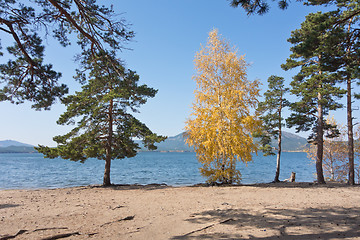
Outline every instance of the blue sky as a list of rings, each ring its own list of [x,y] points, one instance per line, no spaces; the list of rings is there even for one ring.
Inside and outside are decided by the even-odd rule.
[[[130,27],[136,34],[135,39],[125,46],[133,50],[125,50],[119,55],[126,62],[126,67],[136,71],[140,76],[141,82],[159,90],[158,94],[140,109],[141,113],[136,116],[145,123],[155,132],[162,135],[173,136],[182,132],[191,111],[191,105],[194,98],[195,82],[191,79],[194,72],[193,60],[196,52],[200,50],[200,44],[205,44],[209,33],[212,29],[217,28],[220,34],[238,48],[239,54],[244,55],[247,62],[251,64],[248,69],[248,76],[250,80],[258,79],[263,83],[262,90],[266,91],[266,80],[271,75],[284,76],[288,84],[294,72],[284,72],[280,66],[290,54],[290,45],[286,40],[290,35],[291,31],[297,29],[308,13],[318,11],[319,8],[304,6],[294,0],[286,11],[278,9],[275,3],[271,8],[269,13],[263,16],[248,16],[241,8],[232,8],[227,0],[183,0],[179,1],[163,0],[150,1],[146,0],[114,0],[102,2],[113,2],[115,11],[131,25]],[[40,144],[54,146],[53,136],[66,133],[71,127],[57,125],[56,121],[65,108],[60,104],[54,105],[50,111],[35,111],[30,108],[30,104],[14,105],[4,102],[0,102],[1,115],[0,120],[0,140],[11,139],[35,145]],[[73,61],[73,52],[79,52],[75,45],[64,49],[52,39],[45,40],[47,61],[53,63],[55,69],[64,73],[61,81],[69,85],[71,92],[79,90],[79,86],[72,78],[76,65]],[[345,121],[345,113],[341,111],[335,115],[339,121]],[[304,132],[301,136],[308,136]]]

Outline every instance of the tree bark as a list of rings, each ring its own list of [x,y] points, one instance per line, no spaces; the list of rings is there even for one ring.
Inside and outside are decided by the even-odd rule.
[[[104,186],[110,186],[111,184],[110,177],[110,173],[112,154],[112,145],[113,125],[113,118],[112,114],[113,110],[113,100],[110,100],[110,103],[108,117],[108,134],[106,148],[106,154],[105,167],[103,183]]]
[[[348,152],[349,166],[348,183],[351,185],[355,185],[354,162],[354,145],[353,132],[352,111],[352,107],[351,86],[351,80],[350,76],[347,76],[347,116],[348,136]]]
[[[277,161],[276,173],[275,175],[274,182],[280,182],[279,178],[280,172],[280,163],[281,147],[281,139],[282,135],[281,128],[279,130],[278,142],[278,146]]]
[[[317,180],[319,184],[325,184],[325,179],[324,179],[322,163],[323,159],[323,137],[324,133],[323,114],[323,108],[320,102],[322,100],[322,96],[321,93],[318,93],[318,110],[317,129],[317,137],[316,135],[317,141],[317,149],[316,162]]]
[[[349,164],[348,183],[351,185],[355,185],[354,159],[354,141],[353,130],[352,103],[352,91],[351,87],[352,83],[350,74],[349,71],[346,75],[347,91],[347,116],[348,138],[348,158]],[[351,49],[351,37],[348,37],[347,42],[348,45],[346,51],[346,59],[348,61],[350,56],[349,56]],[[349,19],[349,20],[347,32],[349,35],[351,31],[351,27],[353,20],[353,16],[347,19]],[[348,66],[348,62],[346,61],[346,66],[347,64]]]
[[[280,159],[281,153],[282,147],[281,149],[282,137],[282,118],[281,118],[283,99],[283,92],[281,92],[280,100],[280,104],[278,112],[278,128],[279,132],[278,137],[278,145],[277,162],[276,173],[275,175],[274,182],[280,182],[279,178],[280,172]]]

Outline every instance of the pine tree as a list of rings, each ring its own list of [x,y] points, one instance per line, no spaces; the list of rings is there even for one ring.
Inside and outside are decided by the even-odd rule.
[[[32,108],[38,109],[49,109],[54,102],[68,92],[67,86],[59,83],[61,73],[54,71],[51,63],[44,63],[45,47],[41,40],[51,37],[57,40],[64,48],[74,42],[81,48],[81,53],[76,56],[81,59],[88,52],[94,55],[107,53],[110,49],[117,51],[123,49],[123,44],[134,36],[133,32],[129,30],[124,20],[117,17],[112,6],[107,7],[96,4],[96,0],[87,1],[73,0],[38,0],[34,1],[0,0],[0,30],[7,39],[13,39],[14,45],[6,47],[10,57],[8,62],[0,65],[0,101],[8,101],[18,104],[27,101],[33,102]],[[0,56],[4,55],[0,51]]]
[[[337,123],[333,117],[327,117],[326,122],[330,125],[337,125],[340,132],[340,135],[334,138],[324,138],[324,155],[323,159],[324,175],[328,181],[335,181],[344,182],[347,178],[348,169],[347,148],[347,143],[345,138],[346,134],[345,128]],[[307,154],[310,159],[316,160],[316,146],[310,144],[310,147],[306,149]]]
[[[271,139],[276,138],[278,143],[277,148],[277,164],[274,182],[279,182],[280,168],[281,146],[282,128],[284,125],[283,121],[282,112],[285,107],[289,106],[289,102],[285,99],[284,95],[290,90],[284,86],[284,78],[272,75],[268,79],[268,90],[264,93],[265,99],[264,101],[259,103],[257,111],[262,121],[262,125],[263,131],[256,137],[260,137],[260,141],[261,145],[260,150],[264,151],[263,152],[264,156],[275,155],[271,146],[270,145]]]
[[[348,145],[347,143],[349,165],[348,178],[349,184],[354,185],[355,183],[354,154],[354,142],[353,119],[352,113],[353,109],[352,104],[353,100],[352,83],[357,80],[359,83],[360,76],[360,72],[359,68],[360,64],[359,58],[360,52],[360,35],[359,31],[360,11],[360,5],[358,1],[351,0],[351,1],[338,2],[338,8],[335,15],[333,17],[333,23],[332,34],[337,36],[337,51],[332,58],[329,64],[333,69],[331,70],[337,73],[339,78],[346,84],[347,94],[347,125]],[[343,31],[333,31],[340,28]]]
[[[146,126],[128,112],[131,111],[136,112],[138,107],[146,102],[148,97],[154,97],[157,91],[145,85],[138,85],[139,77],[136,73],[130,70],[126,70],[120,63],[109,68],[109,64],[108,59],[111,54],[106,54],[93,57],[91,61],[83,62],[89,72],[85,77],[89,78],[88,83],[83,86],[81,91],[66,97],[61,101],[67,106],[67,110],[60,117],[57,123],[61,125],[68,125],[75,124],[78,125],[65,135],[54,137],[54,141],[59,145],[55,148],[51,148],[43,146],[39,146],[37,150],[42,153],[48,158],[60,157],[64,159],[83,162],[89,158],[97,158],[105,161],[105,167],[103,185],[107,186],[111,185],[110,178],[110,168],[112,160],[135,156],[139,147],[137,143],[134,142],[134,138],[143,139],[145,147],[152,149],[156,149],[155,142],[160,142],[166,138],[158,136],[150,131]],[[85,78],[84,73],[80,73],[76,78]],[[114,58],[110,60],[112,63],[117,60]]]
[[[291,84],[291,93],[298,97],[299,101],[292,103],[290,107],[294,112],[287,120],[289,127],[296,126],[296,131],[307,131],[312,129],[313,133],[308,140],[317,146],[316,164],[317,178],[318,183],[324,184],[325,180],[323,174],[322,162],[323,158],[323,144],[324,130],[329,129],[331,133],[328,137],[334,136],[338,133],[335,126],[329,125],[325,123],[324,118],[330,110],[334,110],[343,106],[334,100],[340,98],[345,92],[335,85],[339,81],[334,74],[329,73],[326,64],[326,59],[333,54],[333,41],[335,41],[336,36],[327,32],[332,23],[332,16],[333,12],[325,13],[310,13],[302,24],[300,29],[293,31],[291,37],[287,40],[294,45],[291,49],[292,53],[285,64],[281,65],[285,70],[300,67],[299,73],[295,75]]]
[[[207,45],[200,50],[196,55],[194,60],[197,73],[193,77],[197,84],[197,88],[195,92],[195,101],[191,118],[186,124],[187,136],[187,143],[194,147],[198,160],[202,163],[201,174],[207,177],[209,182],[231,183],[241,181],[240,171],[236,169],[236,161],[248,162],[252,160],[251,153],[257,150],[251,134],[259,129],[260,122],[255,117],[251,115],[251,109],[256,107],[259,94],[259,81],[249,81],[246,76],[246,69],[247,65],[243,56],[239,57],[236,50],[230,47],[228,42],[219,36],[217,29],[209,33]]]

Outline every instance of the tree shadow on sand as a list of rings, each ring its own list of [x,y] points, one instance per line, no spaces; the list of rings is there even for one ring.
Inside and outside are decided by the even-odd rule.
[[[271,239],[288,239],[292,240],[325,239],[345,239],[349,238],[360,237],[360,208],[325,208],[289,209],[282,209],[266,208],[259,212],[250,212],[244,209],[232,209],[207,211],[193,214],[187,221],[196,224],[201,224],[206,227],[196,229],[184,235],[173,237],[173,239],[256,239],[260,240]]]

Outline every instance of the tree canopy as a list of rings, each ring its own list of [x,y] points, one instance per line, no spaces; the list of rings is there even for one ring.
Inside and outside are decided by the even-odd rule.
[[[0,30],[14,41],[14,45],[6,47],[10,58],[8,62],[0,65],[0,101],[9,101],[15,103],[21,103],[27,100],[33,102],[32,107],[36,109],[49,109],[56,99],[66,94],[68,90],[65,85],[59,83],[60,73],[54,70],[52,64],[44,62],[44,53],[45,49],[42,39],[49,37],[56,39],[61,45],[65,47],[75,42],[80,46],[81,52],[76,56],[80,59],[89,54],[93,56],[109,52],[116,52],[123,48],[123,44],[134,36],[133,32],[128,29],[127,24],[114,13],[112,6],[108,7],[96,4],[96,0],[83,1],[79,0],[38,0],[30,1],[0,0]],[[73,37],[77,37],[77,41],[73,41]],[[109,56],[108,60],[113,59]]]
[[[187,143],[194,148],[198,159],[203,165],[200,170],[202,174],[208,178],[208,182],[212,182],[231,183],[240,181],[241,178],[240,171],[236,169],[236,161],[248,162],[252,160],[251,153],[257,150],[256,144],[253,142],[252,133],[258,130],[260,123],[256,117],[251,115],[251,110],[257,107],[257,98],[259,95],[259,81],[249,81],[246,76],[246,69],[247,65],[243,56],[238,56],[236,50],[230,47],[229,43],[221,37],[216,29],[209,33],[207,45],[196,54],[194,62],[195,62],[196,73],[193,78],[197,84],[197,88],[195,92],[195,101],[190,119],[186,122],[187,139]]]
[[[291,84],[291,93],[297,96],[299,100],[289,105],[293,112],[287,120],[288,126],[296,126],[296,131],[313,131],[308,140],[317,145],[317,159],[316,163],[317,175],[317,179],[319,183],[325,183],[322,170],[323,148],[323,142],[324,130],[334,130],[327,132],[332,133],[327,137],[336,136],[337,132],[336,127],[328,124],[324,121],[324,116],[328,115],[330,110],[335,110],[343,106],[336,101],[346,92],[336,85],[339,81],[335,74],[328,71],[327,58],[334,52],[333,43],[335,37],[331,34],[327,34],[329,27],[332,23],[332,12],[326,13],[319,12],[310,14],[306,17],[306,20],[302,23],[301,28],[294,31],[288,41],[294,45],[291,48],[292,54],[282,66],[284,70],[300,67],[299,73],[295,75]]]
[[[99,55],[87,64],[87,69],[89,70],[88,83],[83,86],[81,91],[66,97],[61,101],[67,106],[67,110],[60,117],[57,123],[61,125],[70,125],[74,124],[78,125],[68,133],[64,135],[54,137],[54,141],[58,143],[57,148],[51,148],[43,146],[39,146],[37,150],[49,158],[61,157],[68,160],[84,162],[87,158],[95,158],[105,160],[104,185],[110,185],[110,168],[111,160],[135,156],[139,147],[133,139],[142,139],[145,146],[152,150],[156,149],[155,142],[160,142],[166,137],[158,136],[131,114],[131,112],[136,112],[139,106],[146,103],[147,98],[154,97],[157,91],[145,85],[138,85],[139,77],[135,72],[126,69],[119,64],[114,68],[108,68],[106,59],[112,55]],[[76,77],[84,77],[82,74]]]
[[[233,7],[242,7],[248,15],[255,14],[262,15],[268,12],[270,8],[269,3],[269,1],[265,0],[227,0],[230,1],[230,5]],[[310,5],[314,6],[319,5],[336,5],[340,6],[350,1],[342,0],[296,0],[299,2],[303,2],[304,5]],[[277,3],[278,7],[283,10],[287,8],[291,2],[290,0],[278,0]],[[360,11],[357,11],[353,13],[356,15],[360,15]]]
[[[270,146],[271,139],[277,138],[278,142],[277,149],[277,165],[275,177],[273,182],[279,182],[280,168],[280,161],[282,141],[282,127],[284,126],[283,109],[290,105],[289,101],[285,98],[285,94],[290,90],[284,86],[284,78],[282,77],[272,75],[268,79],[268,90],[264,93],[265,99],[258,104],[257,112],[260,116],[260,120],[262,121],[262,130],[260,134],[255,136],[260,138],[260,148],[263,152],[264,156],[275,155],[272,146]]]

